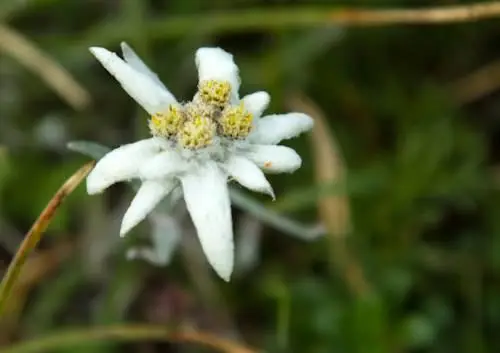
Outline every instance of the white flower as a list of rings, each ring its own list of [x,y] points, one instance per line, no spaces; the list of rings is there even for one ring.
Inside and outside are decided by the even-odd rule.
[[[127,93],[139,103],[150,115],[149,126],[153,137],[119,147],[103,157],[87,178],[87,189],[89,194],[99,193],[114,183],[135,178],[141,179],[142,184],[123,219],[120,234],[124,235],[146,217],[162,199],[175,189],[181,186],[187,207],[208,260],[219,276],[228,282],[233,269],[233,233],[231,210],[228,187],[228,178],[232,178],[248,189],[267,194],[274,198],[273,190],[263,173],[293,172],[301,166],[301,158],[292,148],[277,145],[280,141],[294,137],[312,128],[313,122],[309,116],[299,113],[261,116],[271,100],[267,92],[258,92],[239,98],[238,92],[240,83],[238,68],[234,62],[232,55],[219,48],[199,48],[195,60],[199,75],[198,90],[192,101],[185,103],[179,102],[127,44],[122,43],[123,59],[104,48],[93,47],[89,50],[118,81]]]

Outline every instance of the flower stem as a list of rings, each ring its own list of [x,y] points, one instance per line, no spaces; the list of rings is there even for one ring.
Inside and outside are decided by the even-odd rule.
[[[31,228],[24,239],[7,270],[7,271],[0,284],[0,315],[1,317],[6,302],[19,275],[22,267],[27,257],[36,246],[40,240],[43,233],[47,228],[51,221],[57,209],[68,195],[74,190],[93,168],[95,162],[91,162],[86,164],[82,167],[69,178],[54,195]]]

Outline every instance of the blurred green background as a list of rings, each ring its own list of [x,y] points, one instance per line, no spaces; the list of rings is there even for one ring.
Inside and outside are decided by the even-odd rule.
[[[99,196],[87,196],[83,185],[62,206],[34,256],[28,262],[0,324],[0,343],[3,347],[75,327],[91,327],[129,322],[144,322],[181,329],[202,331],[270,352],[392,352],[480,353],[500,351],[500,171],[497,164],[500,160],[500,19],[455,24],[339,27],[325,20],[337,7],[398,8],[467,4],[471,1],[437,0],[363,0],[341,1],[275,0],[100,0],[78,1],[48,0],[0,0],[0,271],[4,272],[24,234],[62,182],[89,158],[67,149],[68,141],[89,140],[112,148],[147,136],[147,116],[86,50],[91,44],[118,51],[122,39],[133,47],[179,99],[190,99],[197,85],[194,53],[199,46],[220,46],[234,55],[242,76],[242,95],[261,89],[270,92],[273,101],[267,112],[304,111],[319,119],[314,133],[286,142],[303,156],[304,165],[296,174],[270,176],[278,198],[274,203],[259,195],[245,194],[293,224],[290,231],[248,211],[248,203],[234,209],[238,247],[236,273],[228,285],[208,269],[188,221],[182,243],[167,266],[155,266],[142,260],[128,261],[125,255],[131,245],[150,240],[151,224],[143,221],[126,240],[118,237],[120,219],[133,196],[133,190],[122,183]],[[181,343],[161,343],[152,339],[138,343],[81,343],[49,352],[201,352],[205,348]],[[311,242],[305,239],[318,223],[325,225],[329,233]],[[76,82],[67,81],[53,73],[51,64],[63,68]],[[60,83],[59,94],[50,87]],[[40,50],[49,63],[38,57]]]

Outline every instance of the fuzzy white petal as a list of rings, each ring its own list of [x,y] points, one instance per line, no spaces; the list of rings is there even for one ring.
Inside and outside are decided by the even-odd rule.
[[[158,85],[165,90],[169,91],[160,79],[159,79],[158,75],[149,68],[136,53],[126,42],[122,42],[121,45],[122,53],[125,60],[132,68],[141,73],[146,75],[154,81]]]
[[[244,157],[232,155],[224,165],[224,167],[230,176],[231,176],[240,184],[248,189],[270,195],[273,199],[275,198],[273,190],[262,171],[255,163]]]
[[[91,47],[90,51],[95,56],[111,75],[113,75],[127,93],[133,98],[151,115],[160,111],[165,110],[171,104],[176,102],[175,97],[167,90],[158,85],[148,76],[134,69],[128,64],[114,53],[111,52],[106,49],[98,47]]]
[[[186,170],[189,166],[187,162],[182,158],[180,154],[173,150],[166,150],[158,154],[143,164],[139,173],[140,177],[144,179],[158,179],[173,176]]]
[[[270,102],[270,96],[267,92],[263,91],[259,91],[245,96],[242,99],[245,109],[252,114],[254,119],[260,118],[262,114],[268,106]]]
[[[222,279],[229,281],[233,269],[234,257],[234,253],[232,220],[229,194],[227,184],[227,175],[213,162],[209,162],[200,166],[195,173],[187,173],[181,180],[183,188],[186,205],[197,231],[203,251],[207,257],[208,261]]]
[[[220,48],[201,48],[197,50],[195,57],[195,61],[198,71],[199,81],[210,80],[228,81],[231,85],[232,101],[238,100],[238,94],[240,83],[239,71],[237,66],[235,63],[232,55]]]
[[[289,139],[297,136],[302,133],[312,129],[313,125],[313,119],[307,115],[302,113],[290,113],[286,114],[270,115],[261,118],[256,125],[256,127],[249,137],[252,142],[259,144],[276,144],[285,139]]]
[[[250,148],[250,150],[244,155],[260,167],[264,172],[273,173],[278,173],[287,172],[291,173],[300,168],[302,161],[300,156],[291,148],[285,146],[267,145],[255,145]]]
[[[177,181],[170,179],[172,180],[164,180],[158,181],[148,180],[142,183],[142,184],[136,195],[130,205],[123,218],[120,231],[120,236],[123,236],[127,233],[147,216],[166,195],[177,185]]]
[[[161,146],[157,139],[151,138],[122,146],[115,149],[108,153],[98,161],[96,165],[87,178],[87,190],[89,194],[94,194],[99,193],[114,183],[138,177],[140,168],[144,163],[160,152]]]

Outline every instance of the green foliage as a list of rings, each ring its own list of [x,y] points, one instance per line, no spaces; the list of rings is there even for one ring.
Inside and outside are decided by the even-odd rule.
[[[87,196],[83,187],[74,192],[51,226],[42,253],[67,240],[75,245],[74,256],[58,265],[31,290],[13,335],[22,339],[55,332],[66,327],[141,321],[185,327],[192,325],[220,335],[243,337],[246,341],[269,352],[436,352],[497,352],[500,342],[496,332],[500,323],[500,231],[498,175],[500,114],[496,91],[465,104],[456,95],[456,81],[498,57],[499,21],[433,26],[402,26],[351,28],[324,26],[325,6],[421,6],[422,2],[409,0],[340,2],[336,1],[182,1],[125,1],[1,0],[0,18],[22,33],[66,69],[92,94],[93,104],[82,112],[75,112],[23,66],[7,55],[0,56],[0,239],[20,239],[64,179],[86,159],[66,148],[69,141],[71,149],[99,159],[110,148],[147,136],[146,116],[87,51],[88,45],[101,45],[117,51],[122,39],[130,43],[179,99],[189,99],[197,82],[193,55],[198,46],[218,45],[233,53],[241,71],[242,95],[259,89],[271,92],[270,114],[286,110],[289,92],[303,92],[321,108],[335,134],[347,164],[347,185],[316,184],[308,137],[289,142],[304,158],[303,168],[293,175],[270,176],[278,197],[275,203],[236,190],[232,193],[236,221],[244,211],[264,223],[258,265],[226,286],[206,271],[196,243],[183,245],[168,267],[157,268],[139,261],[124,261],[127,242],[149,241],[148,225],[140,225],[130,240],[120,240],[116,225],[131,195],[129,187],[115,186],[100,196]],[[337,195],[347,189],[354,226],[347,240],[349,259],[361,267],[370,291],[359,293],[348,284],[348,270],[331,271],[328,238],[305,243],[302,239],[315,238],[320,232],[316,216],[319,198]],[[165,346],[150,343],[81,345],[60,352],[117,352],[168,351]],[[48,145],[35,137],[37,127],[45,116],[62,116],[63,141]],[[301,18],[295,19],[290,5],[307,6]],[[11,258],[2,250],[0,264]]]

